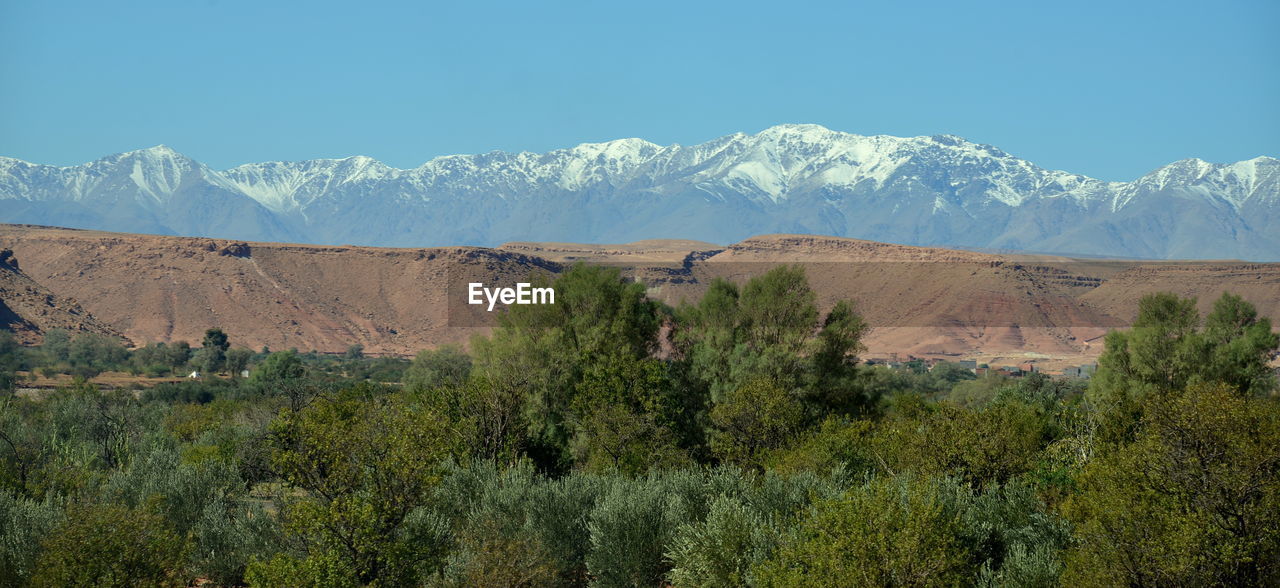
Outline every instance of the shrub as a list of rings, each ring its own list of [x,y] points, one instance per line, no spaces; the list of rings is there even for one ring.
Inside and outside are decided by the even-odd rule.
[[[965,580],[970,554],[960,539],[961,513],[954,485],[949,482],[909,478],[900,479],[878,478],[835,499],[821,501],[786,539],[772,557],[753,571],[762,586],[946,586],[958,584]]]
[[[465,382],[470,374],[472,365],[471,358],[457,346],[443,346],[438,349],[420,351],[404,374],[403,381],[407,388],[423,390],[441,386],[458,386]]]
[[[589,528],[592,547],[586,558],[586,565],[596,584],[604,586],[652,586],[658,584],[668,571],[669,565],[664,555],[672,521],[667,517],[668,491],[655,476],[641,480],[616,479],[612,487],[602,498],[590,516]]]
[[[1270,399],[1244,398],[1235,386],[1196,384],[1170,398],[1150,400],[1135,441],[1094,459],[1079,476],[1080,493],[1066,502],[1065,511],[1075,524],[1076,545],[1068,558],[1067,582],[1084,584],[1179,585],[1273,585],[1280,581],[1280,475],[1280,406]]]
[[[35,586],[184,586],[188,579],[182,575],[188,549],[187,542],[166,525],[162,517],[145,510],[110,504],[74,505],[69,509],[65,522],[54,529],[45,541],[31,584]]]
[[[0,587],[13,588],[27,585],[34,571],[41,549],[41,541],[64,520],[60,506],[50,501],[39,502],[15,496],[7,491],[0,491]]]
[[[667,555],[673,566],[670,575],[671,582],[678,586],[730,587],[750,584],[749,570],[769,556],[781,535],[772,516],[759,512],[735,498],[720,496],[711,502],[709,513],[704,521],[680,526],[675,533]]]

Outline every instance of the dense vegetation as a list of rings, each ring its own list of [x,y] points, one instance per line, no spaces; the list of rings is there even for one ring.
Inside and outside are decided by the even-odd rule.
[[[0,371],[0,390],[21,386],[23,382],[14,372],[25,371],[30,384],[42,385],[41,380],[55,380],[62,374],[87,381],[105,372],[119,372],[147,378],[186,377],[193,373],[202,376],[226,375],[235,378],[251,367],[259,368],[269,366],[268,371],[288,365],[304,366],[312,376],[328,380],[340,379],[369,380],[380,382],[399,382],[411,363],[397,358],[366,358],[361,345],[353,345],[343,354],[299,353],[296,349],[274,354],[265,347],[258,353],[244,347],[233,347],[227,334],[217,327],[206,331],[201,347],[194,348],[186,341],[151,343],[130,351],[121,339],[90,333],[81,333],[73,336],[65,330],[55,329],[46,334],[42,345],[37,348],[19,348],[10,333],[0,331],[0,353],[4,353]]]
[[[185,585],[199,578],[220,585],[305,586],[405,585],[590,586],[1276,585],[1280,580],[1280,404],[1269,362],[1279,345],[1268,320],[1239,298],[1226,295],[1202,318],[1191,301],[1164,294],[1144,298],[1132,330],[1111,333],[1094,379],[977,377],[953,364],[911,371],[861,366],[855,361],[866,326],[848,302],[821,314],[801,269],[783,266],[742,286],[717,281],[699,302],[666,309],[610,269],[577,267],[558,278],[556,306],[514,306],[494,332],[469,347],[424,351],[410,364],[367,358],[356,347],[343,357],[241,351],[212,329],[200,347],[154,344],[129,352],[113,341],[51,333],[41,348],[25,349],[0,336],[0,384],[12,390],[18,370],[82,375],[54,393],[0,399],[0,586]],[[147,374],[238,373],[250,365],[251,376],[164,384],[137,392],[98,390],[82,377],[109,368]]]

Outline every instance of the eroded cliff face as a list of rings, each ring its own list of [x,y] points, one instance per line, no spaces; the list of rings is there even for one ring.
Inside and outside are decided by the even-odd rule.
[[[874,329],[865,340],[870,353],[971,354],[978,352],[1029,352],[1062,355],[1097,354],[1104,331],[1132,319],[1140,295],[1160,290],[1198,297],[1206,309],[1222,291],[1235,291],[1254,303],[1262,314],[1280,318],[1280,265],[1231,262],[1151,263],[1070,259],[1050,256],[1010,256],[803,235],[767,235],[725,247],[693,241],[651,241],[621,245],[582,245],[562,243],[512,243],[498,248],[452,247],[413,249],[303,245],[110,233],[0,224],[0,246],[21,262],[21,270],[0,267],[6,289],[0,299],[17,319],[12,328],[33,342],[42,328],[70,328],[122,334],[137,344],[153,341],[199,341],[207,327],[224,328],[236,345],[258,348],[341,351],[358,342],[370,353],[407,354],[448,343],[464,343],[487,328],[465,320],[450,320],[450,306],[460,294],[449,286],[468,280],[510,285],[536,274],[556,274],[576,262],[615,264],[649,286],[650,295],[672,305],[697,300],[716,277],[742,282],[780,263],[802,263],[824,309],[842,297],[852,299]]]
[[[12,249],[2,248],[0,252],[0,329],[12,331],[21,343],[34,344],[41,342],[45,333],[53,329],[62,329],[77,333],[86,332],[118,337],[120,333],[98,320],[73,299],[56,294],[23,273],[16,255]]]
[[[207,327],[221,326],[238,346],[338,351],[358,342],[374,353],[408,353],[444,343],[464,342],[480,328],[449,328],[445,302],[445,288],[451,269],[468,268],[494,280],[522,278],[533,268],[559,269],[557,264],[515,253],[473,248],[397,249],[286,245],[7,226],[0,230],[0,246],[13,249],[32,275],[58,293],[82,302],[106,323],[136,342],[184,340],[197,343]]]

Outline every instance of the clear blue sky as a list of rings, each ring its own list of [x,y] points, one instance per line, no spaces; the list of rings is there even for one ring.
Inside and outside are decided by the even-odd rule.
[[[129,2],[0,1],[0,154],[59,166],[79,163],[112,153],[163,143],[218,168],[254,161],[369,155],[398,167],[413,167],[434,156],[499,149],[540,151],[626,136],[687,145],[737,131],[753,132],[783,122],[809,122],[860,134],[927,135],[949,132],[998,147],[1042,165],[1111,180],[1129,180],[1165,163],[1194,155],[1217,163],[1280,153],[1280,1],[1181,2],[696,2],[285,2],[229,0]]]

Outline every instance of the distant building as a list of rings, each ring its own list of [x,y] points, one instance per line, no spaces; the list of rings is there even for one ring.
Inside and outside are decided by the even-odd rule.
[[[975,371],[978,367],[976,360],[962,360],[957,362],[960,367],[971,371]]]
[[[201,374],[197,371],[192,371],[187,377],[190,379],[199,379],[201,378]]]
[[[1063,376],[1074,378],[1088,379],[1096,370],[1097,364],[1086,364],[1081,366],[1069,366],[1063,369]]]

